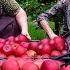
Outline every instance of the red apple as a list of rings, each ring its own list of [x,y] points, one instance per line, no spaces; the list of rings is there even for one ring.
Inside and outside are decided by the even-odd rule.
[[[61,36],[57,36],[59,37],[55,37],[54,40],[55,44],[55,48],[60,51],[62,51],[65,47],[65,39]]]
[[[0,42],[0,50],[2,53],[2,49],[4,45],[4,43]]]
[[[53,39],[52,38],[49,42],[50,45],[52,49],[55,49],[55,43]]]
[[[46,38],[44,40],[43,38],[40,42],[43,44],[49,44],[50,39]]]
[[[30,45],[30,43],[28,42],[21,42],[20,45],[25,48],[28,49]]]
[[[15,38],[15,41],[20,43],[23,42],[28,42],[30,40],[24,35],[21,34],[19,35]]]
[[[5,43],[6,40],[1,38],[0,37],[0,42],[3,43]]]
[[[14,54],[17,56],[23,56],[21,55],[26,54],[27,49],[22,47],[23,46],[20,46],[18,47],[14,50]]]
[[[46,60],[42,63],[41,70],[60,70],[59,64],[54,60]]]
[[[32,50],[29,50],[26,52],[29,57],[33,57],[37,55],[37,53],[36,52]]]
[[[6,45],[3,46],[3,51],[5,55],[9,56],[9,55],[13,54],[13,50],[10,44]]]
[[[61,53],[58,51],[55,50],[51,52],[51,56],[61,56]]]
[[[19,66],[17,62],[15,60],[9,59],[5,61],[2,66],[2,70],[19,70]]]
[[[52,50],[52,49],[49,44],[39,44],[39,45],[36,49],[37,53],[40,54],[50,54]]]
[[[7,40],[10,41],[15,41],[15,37],[14,36],[10,36],[10,38],[9,36]]]
[[[39,70],[40,70],[41,66],[43,62],[43,60],[42,59],[38,59],[34,61],[34,65],[35,63],[39,68]]]
[[[16,43],[12,43],[14,44],[11,44],[11,46],[15,52],[16,49],[16,47],[17,49],[20,45]]]
[[[17,60],[18,65],[19,63],[20,70],[22,70],[23,65],[25,62],[22,58],[18,57]]]
[[[22,70],[39,70],[38,66],[35,64],[31,62],[28,62],[24,64]]]
[[[42,49],[42,54],[49,54],[49,56],[52,50],[51,46],[49,44],[45,44]]]
[[[42,57],[42,59],[46,59],[50,58],[50,55],[48,54],[43,54]]]
[[[37,46],[38,48],[39,42],[31,42],[29,48],[30,49],[36,51]]]

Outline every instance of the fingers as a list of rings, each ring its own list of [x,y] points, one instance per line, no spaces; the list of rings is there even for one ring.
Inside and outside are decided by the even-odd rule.
[[[21,32],[21,34],[25,35],[30,41],[31,39],[31,38],[28,32]]]

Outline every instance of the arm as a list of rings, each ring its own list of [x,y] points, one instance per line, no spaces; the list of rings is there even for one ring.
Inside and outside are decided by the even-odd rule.
[[[52,30],[49,25],[48,20],[53,16],[56,14],[57,14],[58,11],[63,8],[64,5],[65,7],[65,1],[60,1],[49,10],[44,13],[43,13],[39,16],[38,16],[37,20],[38,22],[43,28],[49,36],[52,40],[55,36],[57,36]]]
[[[26,12],[21,8],[20,9],[17,15],[16,14],[16,19],[21,28],[21,32],[24,36],[25,35],[30,39],[31,39],[28,33],[28,29],[27,18]]]

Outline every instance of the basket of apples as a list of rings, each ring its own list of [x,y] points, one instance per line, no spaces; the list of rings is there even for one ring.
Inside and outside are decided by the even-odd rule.
[[[52,39],[47,38],[40,40],[31,41],[24,35],[21,34],[16,37],[12,36],[11,36],[6,39],[1,39],[0,37],[0,59],[1,57],[0,62],[0,70],[70,70],[67,68],[70,68],[70,67],[69,63],[66,67],[65,64],[66,64],[64,58],[61,58],[67,56],[68,58],[68,54],[69,55],[67,46],[65,45],[65,41],[64,37],[60,36],[56,37],[55,38],[51,40]]]

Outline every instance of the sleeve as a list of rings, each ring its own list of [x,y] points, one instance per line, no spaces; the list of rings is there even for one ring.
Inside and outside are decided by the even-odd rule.
[[[62,10],[65,5],[65,0],[62,0],[60,1],[55,5],[52,7],[50,7],[52,8],[43,13],[38,16],[37,21],[38,22],[39,22],[45,19],[46,20],[48,21],[50,18],[50,17],[56,15],[54,14],[58,14],[57,13],[61,8]]]
[[[20,8],[19,4],[14,0],[1,0],[0,3],[2,4],[4,12],[9,15],[15,15],[19,12],[18,11]]]

